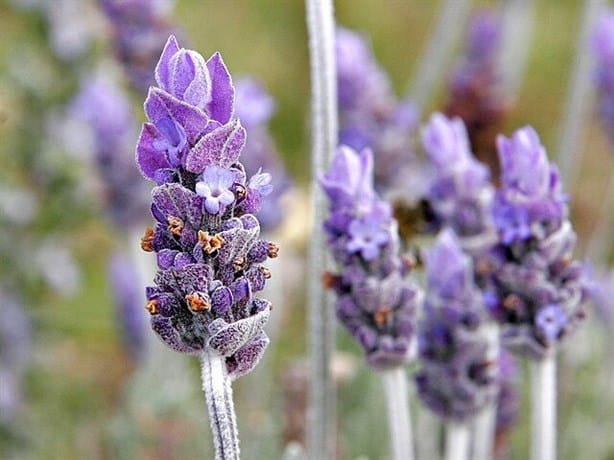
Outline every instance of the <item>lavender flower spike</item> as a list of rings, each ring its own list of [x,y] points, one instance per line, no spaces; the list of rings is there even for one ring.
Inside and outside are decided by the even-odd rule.
[[[427,285],[424,317],[419,326],[418,339],[419,355],[422,361],[422,368],[416,377],[418,394],[425,405],[440,417],[458,423],[466,423],[496,398],[497,388],[497,368],[488,352],[488,344],[481,328],[487,319],[480,291],[474,283],[472,260],[461,249],[459,239],[449,230],[444,230],[439,236],[434,247],[426,253]]]
[[[329,273],[325,279],[336,295],[336,316],[363,348],[367,363],[380,373],[387,399],[392,451],[391,458],[397,460],[413,458],[413,450],[407,396],[406,377],[402,366],[409,360],[410,345],[414,335],[414,318],[419,301],[419,293],[408,277],[411,264],[400,256],[398,230],[389,204],[379,199],[373,188],[373,160],[371,152],[366,149],[358,153],[347,147],[342,146],[337,151],[330,170],[319,180],[330,202],[330,216],[324,224],[329,247],[338,266],[338,273]]]
[[[575,327],[584,316],[583,301],[588,297],[589,289],[581,264],[571,259],[576,237],[568,218],[567,196],[563,193],[558,172],[549,162],[536,132],[529,126],[516,131],[510,140],[500,135],[498,142],[503,184],[495,199],[494,217],[500,241],[491,253],[485,266],[489,266],[492,275],[488,306],[495,318],[502,324],[502,343],[537,360],[554,354],[558,345]]]
[[[595,82],[599,96],[597,109],[606,134],[609,136],[611,142],[614,143],[614,9],[610,8],[605,8],[598,21],[592,39],[593,51],[596,58]]]
[[[155,180],[159,185],[153,189],[151,212],[156,221],[155,227],[147,229],[142,240],[142,249],[156,253],[159,270],[154,278],[155,285],[146,289],[147,309],[150,313],[152,328],[169,347],[177,351],[200,356],[203,370],[203,385],[209,406],[218,460],[239,458],[238,441],[231,401],[230,381],[249,372],[258,362],[268,343],[263,327],[267,321],[271,307],[269,302],[255,297],[271,274],[262,264],[267,258],[276,256],[278,248],[274,243],[259,239],[260,226],[255,214],[267,190],[264,186],[252,187],[239,158],[246,135],[238,119],[233,118],[234,89],[228,72],[218,53],[206,62],[197,52],[180,49],[175,39],[170,37],[157,67],[157,80],[161,88],[151,88],[144,107],[150,121],[144,125],[137,149],[137,163],[146,178]]]
[[[348,147],[341,146],[338,150],[329,171],[319,180],[330,201],[330,218],[324,223],[329,247],[339,267],[339,272],[329,277],[329,283],[337,295],[336,309],[338,318],[363,347],[368,364],[377,369],[387,368],[401,365],[407,362],[409,347],[414,331],[413,323],[418,297],[416,288],[407,278],[409,267],[399,254],[399,244],[396,224],[389,205],[378,198],[373,189],[373,161],[371,152],[367,150],[357,153]]]
[[[465,126],[460,118],[448,118],[436,112],[422,130],[423,146],[431,165],[431,173],[426,196],[433,218],[431,224],[436,231],[444,227],[450,227],[459,238],[464,249],[473,253],[489,249],[496,241],[496,232],[492,216],[492,207],[494,196],[494,189],[490,182],[490,175],[487,167],[475,159],[472,154]]]

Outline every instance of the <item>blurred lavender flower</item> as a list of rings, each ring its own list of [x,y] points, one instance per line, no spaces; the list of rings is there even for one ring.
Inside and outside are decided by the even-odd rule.
[[[117,59],[121,62],[132,85],[143,94],[147,92],[148,87],[154,85],[153,72],[155,65],[166,40],[173,29],[168,18],[170,9],[175,2],[172,0],[100,0],[101,6],[113,28],[113,45]]]
[[[614,328],[614,269],[611,268],[609,271],[598,271],[595,275],[594,285],[592,291],[592,298],[596,313],[601,319],[602,324],[608,328]]]
[[[268,123],[276,108],[274,100],[266,91],[260,82],[252,78],[243,78],[235,83],[236,98],[235,105],[236,114],[249,134],[243,152],[243,164],[248,175],[257,174],[262,168],[276,178],[276,184],[272,194],[262,203],[262,207],[257,215],[263,231],[271,230],[281,222],[283,210],[279,200],[283,194],[291,185],[291,181],[278,155],[272,138],[268,128]]]
[[[431,165],[430,181],[426,196],[431,213],[431,223],[436,231],[444,227],[450,227],[459,238],[464,249],[470,252],[479,252],[490,248],[496,241],[497,237],[492,214],[492,205],[494,197],[494,189],[491,184],[488,168],[474,158],[471,152],[466,130],[462,120],[457,117],[450,119],[436,112],[422,131],[423,146]]]
[[[368,146],[372,149],[375,157],[374,168],[375,186],[378,192],[388,192],[402,181],[407,192],[407,174],[411,173],[409,166],[414,159],[411,137],[418,123],[418,115],[412,104],[407,101],[399,101],[394,95],[388,76],[376,61],[366,39],[359,34],[338,26],[336,36],[337,86],[338,90],[340,128],[338,142],[359,151]],[[414,197],[418,193],[406,192]]]
[[[253,297],[255,293],[262,290],[270,272],[260,264],[277,253],[277,245],[259,238],[260,224],[252,214],[258,211],[262,196],[270,192],[270,174],[258,173],[248,180],[244,167],[238,160],[247,134],[233,113],[234,89],[230,76],[220,55],[216,53],[206,62],[198,52],[182,49],[171,35],[156,68],[157,87],[151,88],[145,104],[145,111],[150,121],[144,124],[137,147],[137,164],[145,177],[158,183],[152,192],[153,203],[151,209],[156,222],[155,228],[148,228],[142,240],[142,249],[156,252],[159,270],[155,278],[155,286],[147,288],[147,305],[153,329],[168,346],[177,351],[193,354],[212,351],[224,358],[228,376],[233,379],[248,372],[255,366],[268,343],[268,338],[262,329],[269,316],[270,302]]]
[[[399,254],[399,244],[396,222],[393,218],[391,207],[378,198],[373,188],[373,155],[367,148],[358,154],[349,147],[342,146],[336,152],[330,170],[319,180],[330,201],[330,217],[325,223],[325,230],[328,236],[328,245],[339,268],[338,273],[328,275],[327,283],[337,294],[336,308],[338,318],[364,349],[367,363],[378,370],[401,365],[408,360],[409,349],[414,333],[414,319],[419,298],[416,286],[406,278],[411,267]]]
[[[462,250],[454,233],[445,229],[439,236],[434,247],[426,253],[427,287],[424,316],[418,328],[418,350],[423,366],[416,376],[418,394],[424,404],[441,417],[458,422],[468,421],[495,400],[497,392],[497,371],[495,363],[489,353],[489,345],[481,327],[487,319],[481,293],[474,282],[472,261]]]
[[[502,343],[535,359],[543,358],[553,353],[561,340],[566,337],[584,316],[583,301],[587,298],[589,287],[582,265],[571,259],[576,237],[568,218],[567,196],[563,194],[558,171],[549,162],[536,132],[529,126],[515,132],[510,140],[500,135],[498,142],[503,184],[495,199],[494,216],[500,241],[482,263],[491,274],[491,284],[486,289],[489,309],[502,326]]]
[[[610,139],[614,144],[614,9],[610,8],[606,8],[602,13],[597,24],[594,31],[592,43],[597,63],[595,77],[598,94],[597,110],[605,130]]]
[[[136,121],[128,100],[119,88],[110,81],[101,76],[90,76],[83,81],[81,89],[71,104],[70,110],[76,118],[83,120],[93,133],[94,141],[95,159],[103,184],[104,200],[112,222],[120,228],[127,229],[142,225],[145,218],[143,210],[148,199],[147,187],[139,178],[139,173],[134,164],[132,145],[136,136]]]
[[[452,75],[450,81],[450,97],[445,109],[446,114],[451,117],[458,116],[464,121],[474,156],[489,165],[495,178],[499,176],[499,167],[496,154],[495,137],[502,127],[507,108],[507,102],[500,87],[501,80],[497,73],[497,64],[501,38],[501,20],[498,14],[488,9],[483,9],[474,14],[468,30],[465,54]]]
[[[0,287],[0,302],[2,314],[0,320],[0,424],[9,424],[14,421],[20,409],[22,398],[22,389],[21,380],[29,362],[32,343],[32,334],[30,321],[21,302],[16,298],[4,287]]]

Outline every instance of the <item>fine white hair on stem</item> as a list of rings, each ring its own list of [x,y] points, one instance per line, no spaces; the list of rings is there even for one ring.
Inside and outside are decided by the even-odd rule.
[[[541,360],[535,360],[530,362],[531,380],[531,460],[556,460],[556,355],[552,354]]]
[[[409,412],[407,378],[403,367],[399,366],[395,368],[378,372],[383,384],[387,407],[391,445],[391,459],[396,460],[414,460],[412,427]]]
[[[335,26],[332,0],[306,0],[307,20],[309,40],[312,94],[312,172],[312,210],[313,222],[309,258],[308,295],[308,313],[309,335],[308,344],[310,356],[310,388],[308,412],[307,439],[309,458],[316,460],[323,460],[331,457],[334,451],[335,427],[335,401],[334,388],[330,371],[331,356],[334,350],[335,324],[329,297],[321,285],[321,277],[327,265],[324,234],[322,230],[326,207],[324,195],[317,182],[318,178],[323,174],[337,145],[338,126],[337,115],[337,86],[334,40]]]
[[[469,460],[470,432],[468,424],[463,422],[450,421],[446,423],[446,435],[445,460]]]

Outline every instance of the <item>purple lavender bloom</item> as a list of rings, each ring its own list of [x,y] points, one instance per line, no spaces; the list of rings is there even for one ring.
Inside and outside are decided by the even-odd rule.
[[[319,181],[329,199],[331,215],[325,224],[329,247],[340,270],[328,277],[328,287],[333,288],[337,296],[336,309],[338,318],[350,333],[361,345],[365,353],[367,363],[378,370],[404,364],[408,359],[409,348],[414,334],[414,319],[419,299],[417,289],[407,277],[410,267],[399,255],[399,242],[396,222],[393,218],[390,206],[378,198],[373,189],[373,164],[372,153],[367,150],[357,153],[348,147],[343,146],[338,149],[330,169]]]
[[[487,279],[484,284],[491,314],[501,323],[503,345],[536,359],[540,359],[556,351],[557,346],[574,328],[585,315],[583,305],[589,294],[589,285],[582,265],[572,259],[576,237],[568,218],[567,198],[562,191],[558,171],[550,163],[535,131],[528,126],[517,131],[510,139],[499,137],[498,142],[503,184],[495,199],[494,216],[500,241],[481,263]]]
[[[496,242],[496,233],[492,216],[492,205],[494,197],[494,189],[490,182],[490,175],[486,166],[474,159],[470,147],[465,126],[460,118],[448,118],[436,112],[422,132],[424,150],[431,163],[432,171],[426,196],[432,215],[431,226],[438,230],[443,227],[450,227],[460,239],[465,250],[476,251],[488,249]]]
[[[267,258],[276,257],[278,248],[274,243],[259,239],[260,225],[254,214],[258,212],[262,197],[271,192],[270,176],[260,173],[248,178],[239,156],[247,134],[237,118],[233,118],[234,87],[219,53],[206,62],[197,52],[180,49],[174,37],[170,37],[156,69],[156,78],[161,88],[151,88],[144,107],[150,121],[144,125],[137,149],[137,163],[146,178],[159,182],[152,192],[152,214],[156,221],[155,229],[149,228],[142,240],[142,249],[156,252],[158,267],[154,285],[145,290],[153,329],[168,346],[177,351],[192,354],[212,350],[224,357],[230,378],[234,379],[248,372],[256,365],[269,341],[263,330],[271,307],[269,302],[255,297],[270,276],[269,271],[261,265]],[[166,148],[156,148],[156,141],[169,138],[163,130],[169,119],[176,132],[185,133],[185,143],[175,156]]]
[[[132,85],[144,94],[150,86],[154,84],[153,70],[165,42],[172,30],[168,18],[168,11],[173,0],[100,0],[102,8],[113,27],[113,45],[117,58],[121,62]]]
[[[139,277],[136,268],[129,258],[118,251],[111,259],[108,266],[108,275],[115,298],[118,321],[121,331],[121,339],[131,358],[138,360],[142,358],[145,348],[146,317],[142,309],[142,295]]]
[[[95,159],[103,184],[103,201],[113,223],[121,228],[132,227],[142,224],[146,217],[143,212],[148,194],[145,185],[139,178],[139,172],[134,164],[132,151],[136,128],[136,121],[128,100],[118,87],[101,77],[90,77],[85,79],[81,89],[71,105],[70,110],[76,117],[86,122],[94,136]]]
[[[495,460],[501,460],[509,458],[508,436],[518,422],[521,402],[520,392],[521,372],[517,361],[512,354],[502,349],[499,356],[499,388],[497,402],[494,454]]]
[[[489,355],[487,339],[481,328],[487,318],[480,291],[474,282],[473,265],[469,256],[463,253],[458,238],[449,230],[444,230],[439,236],[434,247],[426,253],[427,287],[424,316],[418,328],[418,350],[423,366],[416,376],[418,394],[424,404],[441,417],[457,421],[466,421],[496,399],[497,389],[497,367]]]
[[[283,215],[283,207],[280,202],[281,198],[291,185],[291,180],[278,155],[268,125],[269,121],[276,109],[274,100],[266,91],[260,82],[251,78],[244,78],[236,82],[236,96],[235,107],[237,117],[241,119],[243,125],[249,133],[243,153],[243,163],[248,174],[256,174],[262,170],[267,172],[260,175],[258,181],[250,182],[250,187],[260,187],[268,174],[276,177],[276,184],[272,192],[262,204],[261,209],[257,215],[264,231],[272,229],[281,222]]]
[[[614,9],[610,8],[606,8],[602,13],[597,24],[596,24],[592,42],[594,52],[596,57],[595,82],[598,94],[597,111],[606,132],[610,139],[614,144]]]
[[[367,147],[373,150],[375,157],[375,183],[377,191],[388,191],[403,177],[414,158],[411,142],[411,136],[418,122],[417,114],[412,104],[406,101],[399,101],[394,95],[389,78],[377,62],[367,41],[362,35],[338,26],[336,34],[337,89],[339,104],[339,143],[360,151]]]

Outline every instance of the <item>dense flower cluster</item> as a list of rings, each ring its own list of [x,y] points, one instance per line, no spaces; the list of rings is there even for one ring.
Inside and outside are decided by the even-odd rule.
[[[497,368],[485,334],[482,327],[487,319],[481,292],[474,282],[472,259],[463,252],[455,235],[449,230],[444,230],[438,237],[435,245],[426,255],[427,285],[424,315],[418,329],[418,351],[423,366],[416,376],[418,394],[424,404],[441,417],[457,421],[466,421],[475,415],[483,408],[495,400],[497,392]]]
[[[409,173],[408,168],[413,159],[411,137],[418,121],[418,116],[414,107],[408,101],[400,101],[394,96],[389,78],[377,62],[365,38],[358,34],[347,29],[338,27],[336,34],[336,55],[340,129],[339,130],[339,143],[351,147],[357,151],[367,147],[372,149],[377,160],[375,164],[375,187],[380,192],[389,192],[391,188],[401,180],[406,184],[404,173]]]
[[[320,181],[329,199],[331,215],[324,224],[329,246],[340,272],[327,277],[328,286],[333,288],[337,296],[336,305],[337,316],[350,333],[358,340],[365,352],[367,363],[376,368],[384,368],[404,364],[407,360],[411,342],[414,334],[414,317],[419,299],[417,289],[408,279],[410,264],[400,256],[396,222],[393,218],[391,207],[378,198],[373,188],[373,160],[371,152],[367,150],[358,153],[344,146],[338,149],[330,169]]]
[[[480,265],[492,275],[487,292],[488,306],[496,319],[502,324],[502,340],[505,345],[536,359],[542,358],[555,351],[557,345],[584,316],[583,303],[589,292],[582,265],[571,259],[576,237],[568,217],[567,196],[563,194],[558,171],[549,162],[536,132],[530,126],[519,130],[509,139],[501,136],[497,139],[502,171],[502,186],[495,199],[494,216],[500,242]]]
[[[610,8],[606,8],[602,14],[597,24],[593,37],[593,50],[597,61],[596,66],[595,77],[598,94],[597,110],[605,129],[612,142],[614,142],[614,9]]]
[[[123,229],[141,225],[145,218],[142,210],[146,208],[147,190],[145,183],[141,181],[132,156],[134,138],[136,131],[136,121],[128,99],[115,84],[99,76],[86,78],[79,92],[71,105],[71,112],[78,118],[86,122],[93,135],[94,156],[103,187],[103,201],[113,223]]]
[[[172,30],[168,17],[168,11],[173,2],[172,0],[100,0],[102,8],[113,28],[113,47],[118,60],[123,64],[127,75],[132,85],[143,93],[147,91],[148,87],[155,83],[152,77],[155,64],[166,39]]]
[[[260,169],[264,169],[276,178],[275,189],[262,204],[261,208],[257,215],[263,231],[272,229],[281,222],[283,211],[280,201],[281,196],[290,187],[291,181],[277,153],[273,139],[269,131],[268,124],[275,110],[275,103],[273,99],[266,91],[262,84],[253,78],[244,78],[235,82],[236,96],[235,110],[238,117],[249,134],[243,153],[243,164],[248,175],[257,174]]]
[[[422,131],[423,146],[431,165],[431,172],[426,197],[431,213],[431,223],[437,231],[443,227],[450,227],[460,239],[464,249],[470,251],[486,250],[496,242],[496,233],[492,216],[492,205],[495,193],[490,181],[489,169],[473,157],[464,124],[460,118],[449,119],[436,112]]]
[[[172,35],[166,45],[156,69],[157,87],[151,87],[144,107],[149,121],[143,125],[137,148],[136,161],[143,175],[158,184],[152,192],[152,213],[156,221],[155,228],[148,228],[142,240],[142,249],[157,253],[158,271],[155,278],[155,286],[147,288],[146,292],[152,327],[166,344],[179,352],[192,353],[211,350],[226,358],[226,367],[232,379],[253,369],[269,340],[262,329],[269,316],[270,302],[253,297],[255,293],[262,290],[270,272],[260,264],[268,258],[276,256],[278,248],[274,243],[259,239],[260,225],[254,214],[259,210],[262,197],[271,191],[271,175],[259,172],[249,179],[239,159],[247,134],[234,114],[234,86],[221,56],[217,53],[206,61],[197,52],[180,48]]]
[[[465,123],[473,151],[477,158],[489,165],[495,177],[498,177],[499,168],[494,140],[503,123],[507,106],[500,87],[500,78],[497,72],[497,63],[501,38],[500,16],[489,10],[482,10],[475,14],[470,24],[464,57],[454,71],[450,80],[450,96],[444,112],[449,116],[459,116]]]

